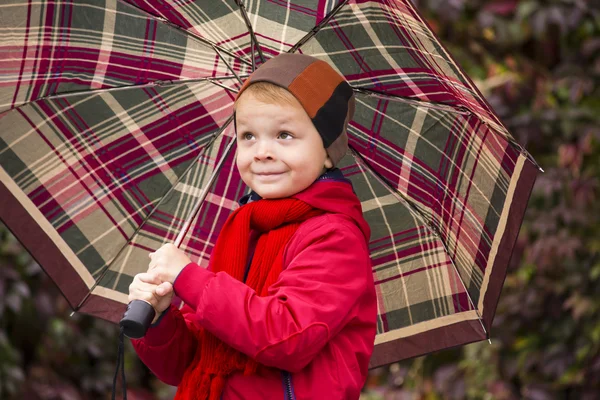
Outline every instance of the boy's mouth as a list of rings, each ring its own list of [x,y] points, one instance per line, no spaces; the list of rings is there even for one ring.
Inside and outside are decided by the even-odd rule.
[[[261,176],[268,176],[279,175],[283,173],[281,172],[256,172],[253,174]]]
[[[254,174],[256,178],[260,181],[267,182],[274,180],[278,180],[279,178],[283,173],[281,172],[262,172],[260,173],[256,173]]]

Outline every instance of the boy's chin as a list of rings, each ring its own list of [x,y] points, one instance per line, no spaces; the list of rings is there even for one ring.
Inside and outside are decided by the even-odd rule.
[[[279,181],[267,183],[253,182],[255,185],[247,185],[263,199],[275,199],[288,198],[294,196],[294,195],[303,191],[311,185],[314,180],[309,181],[291,182],[288,180],[283,180]]]
[[[292,195],[293,194],[286,195],[286,193],[285,192],[277,191],[261,191],[253,190],[263,199],[278,199],[288,197]]]
[[[300,190],[297,188],[291,188],[285,187],[287,188],[267,187],[257,188],[252,190],[259,195],[263,199],[275,199],[288,198],[305,189]]]

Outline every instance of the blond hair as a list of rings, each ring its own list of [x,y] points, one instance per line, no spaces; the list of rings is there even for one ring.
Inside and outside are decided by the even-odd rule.
[[[268,82],[261,81],[249,85],[237,99],[234,104],[234,111],[240,99],[248,93],[250,93],[258,100],[264,103],[271,104],[275,104],[286,103],[290,105],[297,105],[298,103],[297,99],[289,91],[282,87]]]

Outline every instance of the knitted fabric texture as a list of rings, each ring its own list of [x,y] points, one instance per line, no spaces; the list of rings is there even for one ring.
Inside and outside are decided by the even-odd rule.
[[[237,95],[237,99],[252,84],[258,82],[269,82],[284,88],[294,95],[307,113],[320,135],[329,156],[335,166],[346,153],[348,146],[347,125],[353,117],[355,109],[355,100],[352,89],[345,79],[326,62],[307,55],[294,53],[284,53],[270,59],[256,69],[244,83]]]
[[[293,198],[273,200],[260,200],[241,207],[229,216],[219,236],[211,257],[212,271],[216,273],[222,271],[241,281],[243,280],[248,254],[251,228],[260,232],[246,283],[250,287],[261,297],[267,295],[267,290],[277,279],[282,270],[283,254],[285,246],[302,222],[312,217],[323,213],[323,211],[312,207],[304,202]],[[246,374],[254,374],[260,368],[266,368],[244,354],[234,349],[205,329],[196,332],[198,344],[194,358],[184,375],[176,395],[175,400],[219,400],[227,378],[233,372],[242,372]]]

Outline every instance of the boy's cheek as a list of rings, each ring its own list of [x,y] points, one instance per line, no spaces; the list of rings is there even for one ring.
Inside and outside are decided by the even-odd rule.
[[[244,165],[247,164],[246,157],[247,159],[246,153],[245,155],[243,151],[238,150],[236,153],[236,159],[235,157],[236,166],[240,172],[243,168],[244,170]]]

